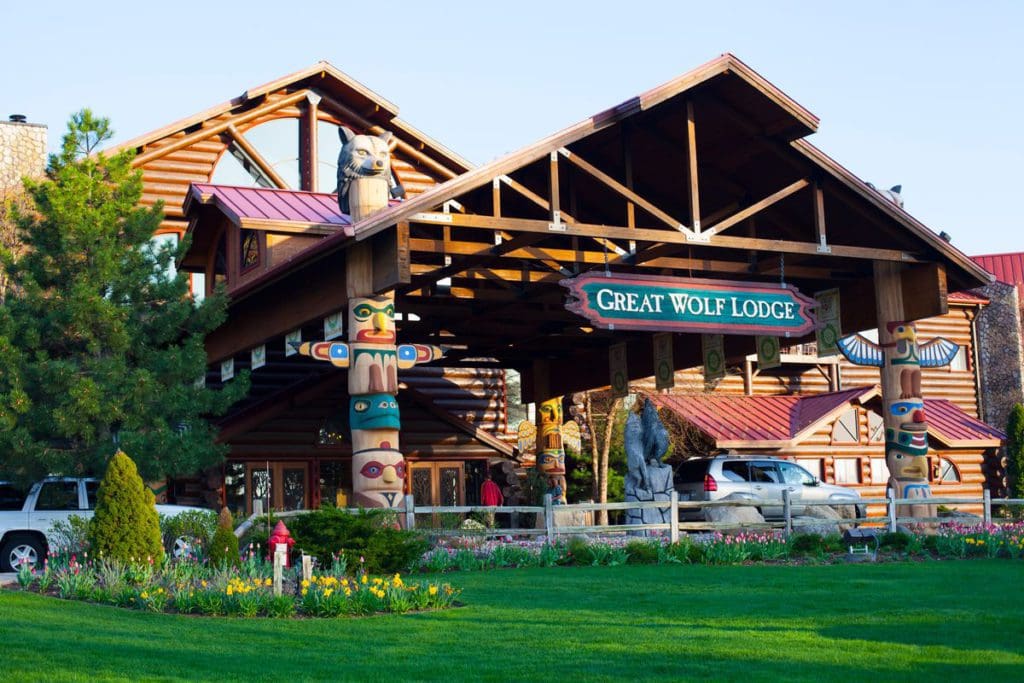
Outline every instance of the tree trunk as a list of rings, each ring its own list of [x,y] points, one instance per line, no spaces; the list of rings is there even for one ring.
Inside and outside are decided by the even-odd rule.
[[[591,501],[597,501],[599,496],[599,458],[591,396],[591,392],[585,392],[585,412],[588,429],[590,435],[592,483]]]
[[[622,398],[616,398],[612,403],[607,415],[604,438],[601,449],[599,503],[607,503],[609,458],[611,442],[616,418],[622,403]],[[608,510],[600,510],[598,525],[608,525]]]

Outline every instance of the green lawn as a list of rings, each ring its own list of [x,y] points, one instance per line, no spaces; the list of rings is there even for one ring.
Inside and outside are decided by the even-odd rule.
[[[464,588],[465,607],[434,613],[354,619],[285,621],[190,617],[147,614],[9,592],[0,593],[0,645],[5,680],[339,680],[561,680],[666,679],[859,681],[900,679],[1009,681],[1024,678],[1024,561],[976,561],[878,565],[705,567],[688,565],[534,569],[451,574],[448,578]]]

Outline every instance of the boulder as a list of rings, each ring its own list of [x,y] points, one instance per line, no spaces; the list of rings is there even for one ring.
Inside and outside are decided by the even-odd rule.
[[[832,533],[843,533],[853,525],[847,524],[828,523],[851,518],[837,511],[834,507],[824,506],[807,506],[803,515],[794,519],[794,533],[811,533],[821,535],[826,535]],[[806,522],[808,518],[821,520],[825,523],[807,525],[800,522]],[[840,506],[846,508],[853,506]]]
[[[704,515],[707,522],[736,525],[735,531],[743,531],[742,526],[754,524],[762,524],[766,521],[756,507],[750,506],[740,506],[736,507],[712,507],[704,509]],[[720,529],[724,532],[733,531],[733,529]]]

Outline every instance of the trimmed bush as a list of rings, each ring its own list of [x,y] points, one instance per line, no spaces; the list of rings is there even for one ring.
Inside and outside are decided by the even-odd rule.
[[[95,513],[89,525],[88,537],[93,554],[108,560],[114,560],[126,563],[152,562],[158,564],[162,562],[164,555],[158,516],[153,495],[143,482],[132,459],[122,451],[118,451],[111,459],[97,492]]]
[[[417,533],[394,528],[394,512],[385,510],[364,510],[355,515],[329,506],[319,510],[293,518],[288,525],[295,542],[294,552],[301,551],[319,558],[320,566],[331,566],[333,555],[340,553],[345,556],[349,568],[355,570],[360,568],[372,573],[391,573],[404,571],[417,563],[419,559],[429,548],[429,543]]]
[[[626,544],[625,549],[628,554],[628,563],[633,564],[657,564],[659,560],[659,551],[660,543],[656,542],[635,540]]]
[[[209,559],[211,564],[216,567],[239,567],[239,542],[233,531],[233,519],[228,508],[224,507],[221,511],[218,520],[218,525],[209,546]]]

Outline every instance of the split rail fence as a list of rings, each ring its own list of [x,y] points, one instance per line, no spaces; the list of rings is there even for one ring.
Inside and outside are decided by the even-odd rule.
[[[710,501],[682,501],[674,490],[669,500],[663,501],[554,505],[550,495],[545,495],[544,506],[416,506],[411,495],[405,496],[404,505],[394,510],[408,529],[420,529],[436,536],[544,536],[550,543],[560,535],[589,534],[619,534],[644,531],[667,533],[671,542],[678,541],[680,532],[751,531],[781,529],[787,536],[802,528],[858,524],[878,527],[894,532],[902,525],[926,523],[950,523],[967,520],[955,517],[897,517],[898,505],[981,505],[983,509],[982,523],[987,524],[1004,522],[1002,518],[992,518],[993,506],[1024,506],[1024,499],[992,499],[987,488],[981,498],[957,498],[947,497],[904,499],[895,498],[891,489],[885,498],[858,499],[855,503],[828,501],[800,501],[799,506],[852,507],[885,506],[886,515],[835,519],[794,515],[788,490],[783,492],[783,518],[778,522],[725,522],[681,521],[679,513],[721,507],[750,507],[777,506],[778,502],[753,499]],[[417,526],[416,515],[428,515],[435,519],[441,515],[462,515],[470,513],[511,514],[513,520],[536,520],[535,526],[515,528],[497,528],[484,531],[469,529],[444,529]],[[632,509],[668,509],[668,522],[647,524],[571,525],[564,522],[565,518],[574,519],[600,511],[622,511]],[[261,510],[253,514],[235,530],[236,536],[243,536],[264,514]],[[309,509],[272,513],[275,519],[307,514]],[[359,509],[348,509],[357,514]]]

